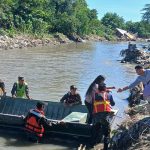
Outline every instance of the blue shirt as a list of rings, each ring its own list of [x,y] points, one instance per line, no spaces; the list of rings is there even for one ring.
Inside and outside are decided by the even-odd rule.
[[[142,75],[138,76],[136,80],[132,83],[129,85],[129,89],[133,88],[141,82],[145,85],[149,83],[150,81],[150,69],[148,69],[144,71],[144,75]]]

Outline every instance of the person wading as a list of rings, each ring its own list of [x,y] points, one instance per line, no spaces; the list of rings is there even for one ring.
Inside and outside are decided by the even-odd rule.
[[[109,121],[107,119],[111,112],[111,106],[114,106],[115,104],[115,103],[111,94],[107,92],[107,89],[105,84],[103,83],[104,84],[99,84],[98,89],[95,93],[93,97],[92,96],[93,100],[93,136],[92,141],[93,139],[93,145],[97,143],[101,142],[103,135],[104,137],[104,150],[106,150],[108,149],[108,145],[110,140],[110,134],[111,130]]]
[[[93,104],[92,99],[93,95],[94,95],[98,88],[98,85],[104,83],[105,79],[106,78],[102,75],[98,75],[100,76],[97,76],[95,80],[92,82],[87,91],[85,95],[85,104],[88,110],[88,114],[86,123],[91,124],[92,122],[93,105],[92,102]],[[110,89],[115,89],[115,87],[107,87],[107,91],[108,93]]]
[[[44,111],[44,105],[46,105],[42,102],[37,102],[36,107],[36,109],[31,109],[28,113],[24,120],[25,122],[25,130],[27,134],[27,137],[33,141],[36,140],[34,141],[40,142],[42,139],[44,133],[45,127],[50,127],[54,124],[52,122],[48,122],[45,116]]]

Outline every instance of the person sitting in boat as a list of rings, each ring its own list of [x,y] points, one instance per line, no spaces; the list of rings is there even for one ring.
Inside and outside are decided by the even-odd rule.
[[[70,86],[70,91],[61,98],[60,102],[63,103],[68,106],[78,105],[82,104],[81,97],[79,93],[77,92],[77,88],[73,85]]]
[[[24,77],[19,76],[18,78],[18,82],[15,82],[11,91],[12,97],[14,98],[18,97],[16,98],[25,98],[30,99],[29,95],[29,91],[28,84],[24,81]]]
[[[37,102],[36,107],[36,109],[31,109],[28,113],[24,120],[25,122],[25,128],[27,135],[29,139],[34,140],[38,142],[40,142],[41,141],[43,136],[44,130],[45,127],[49,127],[53,125],[52,122],[48,122],[46,118],[44,113],[44,109],[45,103],[41,102]]]
[[[0,79],[0,96],[2,96],[6,95],[5,85],[3,81]]]
[[[107,118],[111,114],[111,106],[114,106],[115,104],[114,99],[113,101],[113,97],[109,92],[108,94],[106,86],[103,82],[103,84],[99,84],[98,89],[95,93],[93,97],[92,96],[93,102],[93,139],[92,139],[94,143],[92,144],[97,144],[95,143],[100,142],[104,134],[104,150],[107,150],[110,138],[110,130],[111,132],[110,124]],[[97,140],[98,136],[99,138],[97,142]]]

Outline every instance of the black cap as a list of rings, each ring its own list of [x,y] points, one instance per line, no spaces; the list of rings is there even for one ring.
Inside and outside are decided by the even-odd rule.
[[[18,80],[24,80],[24,77],[20,76],[19,75]]]
[[[72,85],[71,84],[70,89],[76,89],[78,88],[74,85]]]
[[[104,83],[100,83],[102,84],[98,84],[98,88],[101,92],[102,91],[106,89],[106,84]]]
[[[36,105],[38,109],[39,107],[39,109],[42,108],[43,105],[44,107],[45,103],[41,101],[38,101]]]

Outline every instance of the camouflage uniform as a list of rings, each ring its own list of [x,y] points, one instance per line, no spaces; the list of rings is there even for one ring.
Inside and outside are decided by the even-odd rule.
[[[111,130],[109,121],[107,120],[107,116],[110,114],[106,112],[99,112],[101,113],[94,114],[93,117],[93,134],[92,132],[93,138],[92,136],[93,144],[94,144],[98,143],[102,141],[104,135],[104,150],[107,150],[108,149],[108,145],[110,140],[110,134]]]

